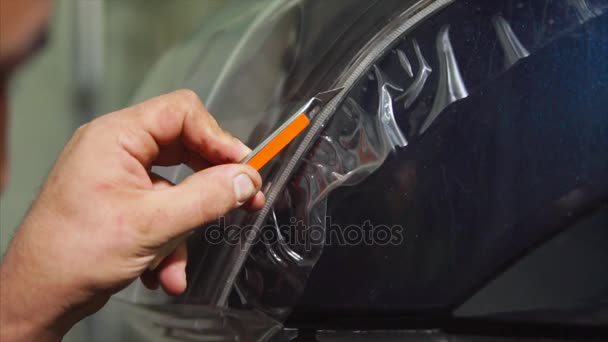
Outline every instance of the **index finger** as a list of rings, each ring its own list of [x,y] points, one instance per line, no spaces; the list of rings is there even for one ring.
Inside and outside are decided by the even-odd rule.
[[[196,93],[190,90],[180,90],[169,94],[153,98],[132,108],[131,119],[137,121],[134,127],[139,130],[137,135],[141,137],[140,143],[135,143],[129,151],[134,156],[144,165],[151,165],[153,161],[162,160],[161,164],[177,164],[188,161],[191,152],[214,164],[237,163],[244,159],[251,150],[239,140],[221,128],[213,117],[207,110]],[[161,155],[161,147],[177,143],[183,145],[182,149],[169,148],[170,155]]]

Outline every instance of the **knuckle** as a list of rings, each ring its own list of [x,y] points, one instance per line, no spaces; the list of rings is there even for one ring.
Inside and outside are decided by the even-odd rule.
[[[96,119],[80,127],[81,133],[83,137],[97,136],[102,133],[106,133],[112,129],[112,125],[107,118],[102,116],[102,117]]]
[[[95,122],[92,122],[81,128],[79,128],[79,138],[85,140],[85,141],[90,139],[94,137],[99,134],[97,132],[100,130],[99,123]]]
[[[81,125],[76,129],[76,133],[81,134],[90,126],[90,123],[86,123]]]
[[[73,135],[73,138],[76,139],[81,139],[86,133],[89,129],[90,127],[90,123],[85,123],[77,128]]]
[[[202,105],[201,101],[197,93],[194,91],[190,89],[180,89],[175,93],[179,99],[182,99],[188,103],[192,105],[198,106]]]

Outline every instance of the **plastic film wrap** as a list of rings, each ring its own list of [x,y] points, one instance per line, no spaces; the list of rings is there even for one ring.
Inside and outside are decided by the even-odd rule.
[[[464,58],[454,40],[463,39],[456,20],[436,26],[418,26],[425,18],[456,6],[449,6],[453,1],[424,1],[417,3],[392,21],[356,55],[334,83],[319,91],[345,86],[344,91],[314,116],[311,127],[304,137],[285,153],[265,178],[268,203],[258,214],[236,211],[224,218],[224,227],[238,227],[217,243],[209,243],[209,227],[190,239],[191,250],[201,254],[193,256],[188,272],[189,288],[180,307],[192,304],[210,315],[208,319],[203,315],[190,322],[201,327],[188,332],[203,334],[206,328],[200,322],[210,322],[216,317],[238,317],[234,320],[219,322],[225,327],[236,322],[259,322],[269,331],[278,327],[296,305],[305,289],[308,278],[322,254],[326,239],[328,199],[335,189],[358,185],[381,167],[392,153],[415,146],[417,139],[431,130],[449,106],[477,91],[484,83],[499,76],[564,32],[602,13],[606,3],[571,1],[557,5],[555,12],[568,14],[544,18],[558,23],[550,25],[540,21],[539,29],[525,31],[507,14],[495,10],[488,19],[488,28],[493,31],[495,48],[476,51],[485,58],[484,63],[472,64],[473,57]],[[236,325],[226,329],[235,332]],[[248,334],[236,332],[241,337]]]

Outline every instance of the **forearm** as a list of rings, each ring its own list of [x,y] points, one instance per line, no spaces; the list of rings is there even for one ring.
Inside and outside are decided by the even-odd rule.
[[[0,340],[5,341],[60,341],[63,335],[52,329],[32,319],[15,315],[15,306],[19,305],[19,303],[10,302],[10,299],[2,295],[2,304],[0,310]],[[35,312],[32,316],[36,316]]]
[[[53,292],[57,290],[45,285],[45,280],[35,277],[35,272],[31,269],[33,265],[24,256],[23,246],[19,246],[19,241],[13,241],[0,268],[0,341],[60,341],[63,336],[70,328],[65,310],[59,303],[61,299]]]

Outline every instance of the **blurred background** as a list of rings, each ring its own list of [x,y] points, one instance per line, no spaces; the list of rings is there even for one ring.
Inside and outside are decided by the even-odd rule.
[[[15,75],[10,87],[9,112],[9,129],[10,181],[0,203],[0,244],[2,255],[63,146],[77,127],[98,115],[122,108],[138,100],[183,87],[187,70],[192,65],[179,57],[185,42],[197,40],[213,47],[220,60],[225,58],[256,13],[271,1],[191,0],[57,0],[46,46]],[[135,335],[125,331],[122,324],[125,318],[119,303],[112,303],[98,315],[81,323],[66,337],[65,341],[82,341],[135,340]],[[169,68],[157,68],[162,59],[167,67],[167,59],[171,61]],[[205,57],[198,54],[184,53],[183,55]],[[203,96],[205,89],[195,89]]]

